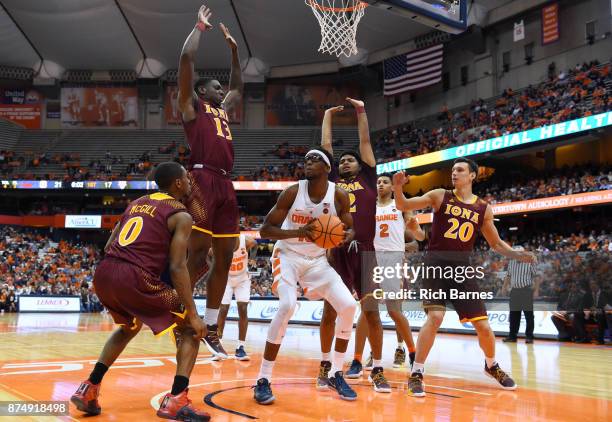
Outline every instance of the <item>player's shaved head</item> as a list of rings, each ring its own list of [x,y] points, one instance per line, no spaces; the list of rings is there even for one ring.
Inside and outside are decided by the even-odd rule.
[[[163,162],[158,165],[155,170],[154,175],[154,179],[159,188],[163,190],[167,190],[171,188],[175,181],[182,178],[185,172],[185,170],[181,164],[174,162]]]

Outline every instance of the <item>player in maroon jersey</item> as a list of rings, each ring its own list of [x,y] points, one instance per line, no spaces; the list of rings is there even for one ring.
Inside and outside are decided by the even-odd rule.
[[[368,122],[363,101],[346,98],[356,110],[360,143],[358,153],[354,151],[346,151],[341,154],[338,168],[333,166],[329,178],[349,193],[350,209],[354,221],[355,239],[348,245],[332,249],[329,256],[330,262],[348,287],[354,291],[361,303],[362,311],[359,317],[361,324],[367,324],[373,359],[373,370],[370,378],[376,392],[391,393],[391,388],[384,376],[382,364],[382,352],[383,330],[377,301],[373,296],[372,272],[376,264],[374,245],[377,192],[377,177],[375,168],[376,162],[370,139]],[[322,387],[326,381],[329,356],[333,339],[336,314],[331,305],[325,301],[320,330],[322,357],[319,376],[317,383]],[[333,155],[332,138],[332,114],[343,110],[343,105],[326,110],[322,127],[322,148]],[[346,376],[354,378],[361,375],[361,357],[356,356]]]
[[[503,371],[495,360],[495,336],[488,322],[487,312],[483,300],[465,298],[449,299],[451,290],[455,289],[461,293],[479,293],[476,277],[469,277],[462,281],[457,278],[449,280],[433,273],[436,268],[458,267],[469,268],[469,260],[478,232],[482,234],[492,249],[506,257],[526,262],[536,262],[533,253],[514,250],[500,238],[494,223],[492,207],[472,193],[472,186],[478,175],[478,166],[472,159],[460,158],[454,161],[452,169],[452,182],[454,190],[435,189],[423,195],[407,199],[402,192],[403,185],[408,182],[408,177],[402,172],[396,173],[393,178],[395,200],[398,208],[403,211],[423,209],[431,206],[434,214],[430,238],[425,259],[425,268],[432,270],[429,276],[423,278],[423,287],[431,292],[443,292],[447,300],[424,298],[423,305],[427,313],[427,321],[420,330],[417,342],[416,355],[408,385],[409,394],[416,397],[425,397],[423,385],[424,363],[434,342],[437,331],[443,320],[447,301],[452,303],[462,322],[471,322],[476,331],[480,345],[485,355],[485,373],[494,378],[503,389],[514,390],[517,386],[510,376]]]
[[[219,81],[207,78],[197,79],[194,70],[195,57],[201,37],[213,27],[210,23],[211,11],[204,5],[199,10],[197,23],[187,38],[182,49],[179,66],[179,82],[178,105],[187,139],[191,150],[189,168],[194,190],[186,204],[194,220],[193,232],[190,241],[188,266],[193,286],[206,272],[206,257],[212,244],[214,258],[213,264],[206,278],[207,290],[207,306],[204,318],[208,332],[203,341],[217,358],[228,358],[217,334],[217,322],[220,304],[225,290],[235,242],[235,237],[239,236],[238,220],[239,214],[236,196],[230,176],[234,159],[232,136],[229,126],[228,113],[240,103],[243,87],[237,45],[227,29],[221,22],[220,26],[232,52],[232,65],[229,92],[225,93]]]
[[[100,414],[101,409],[97,400],[102,379],[108,369],[140,330],[143,323],[149,326],[156,336],[169,332],[177,337],[177,368],[171,392],[165,395],[156,416],[168,419],[196,421],[206,421],[210,419],[209,415],[193,407],[187,395],[190,374],[197,356],[200,340],[205,334],[206,329],[196,310],[187,265],[187,252],[188,240],[191,232],[192,218],[180,201],[185,199],[191,191],[191,183],[185,170],[179,163],[167,162],[157,166],[154,179],[160,188],[159,192],[141,197],[131,202],[113,231],[105,247],[105,256],[98,266],[94,276],[94,286],[101,303],[107,308],[115,323],[121,326],[109,338],[89,378],[81,384],[71,399],[78,409],[92,415]],[[160,274],[169,265],[173,288],[160,280]]]

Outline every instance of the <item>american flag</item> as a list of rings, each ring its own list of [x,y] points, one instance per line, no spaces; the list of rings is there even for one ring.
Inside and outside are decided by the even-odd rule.
[[[384,60],[384,95],[389,96],[431,85],[440,82],[442,78],[443,48],[443,44],[439,44],[434,46],[419,50],[415,50],[405,54]]]

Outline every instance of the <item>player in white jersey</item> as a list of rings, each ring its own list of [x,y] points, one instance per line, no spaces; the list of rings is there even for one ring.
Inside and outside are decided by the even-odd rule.
[[[421,241],[425,239],[425,234],[415,217],[411,213],[398,210],[392,197],[392,176],[384,174],[377,177],[377,194],[376,227],[374,242],[378,267],[383,268],[401,266],[404,262],[406,243],[415,240]],[[402,312],[401,305],[401,300],[393,300],[387,299],[385,302],[389,315],[395,324],[398,342],[394,358],[394,367],[401,367],[405,361],[406,353],[404,346],[404,339],[407,343],[411,365],[414,360],[415,354],[415,346],[412,336],[409,322]],[[380,287],[384,293],[399,292],[403,289],[403,276],[394,273],[392,277],[386,277],[385,272]],[[366,324],[357,324],[355,353],[362,355],[368,328]],[[371,356],[365,367],[366,370],[371,369]]]
[[[225,322],[233,296],[235,297],[237,304],[239,319],[239,333],[238,337],[239,341],[238,346],[235,351],[235,359],[244,361],[251,360],[245,350],[245,344],[248,325],[248,304],[250,300],[251,282],[250,276],[248,270],[248,261],[252,251],[257,249],[257,243],[252,237],[241,234],[236,240],[236,245],[233,254],[232,260],[228,274],[228,279],[225,291],[222,299],[217,323],[218,327],[218,333],[220,340],[223,336]],[[221,359],[216,357],[212,359]]]
[[[312,220],[324,214],[337,215],[345,226],[344,244],[351,241],[354,236],[349,197],[347,192],[328,180],[332,158],[330,153],[314,148],[305,155],[305,179],[286,189],[280,194],[276,204],[266,217],[260,232],[262,238],[277,240],[272,254],[273,288],[279,299],[279,309],[270,324],[260,370],[254,392],[254,397],[258,404],[270,404],[275,400],[270,385],[272,370],[289,321],[296,307],[299,283],[308,299],[325,299],[337,313],[335,352],[327,388],[337,391],[343,400],[356,400],[356,394],[344,380],[342,369],[345,354],[352,330],[356,302],[338,274],[328,263],[325,250],[312,242],[314,224]]]

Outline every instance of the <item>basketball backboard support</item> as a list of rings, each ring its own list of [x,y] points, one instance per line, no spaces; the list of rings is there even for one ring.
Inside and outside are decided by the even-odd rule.
[[[410,19],[443,31],[456,34],[463,32],[467,29],[467,0],[362,0],[367,3],[405,16]]]

